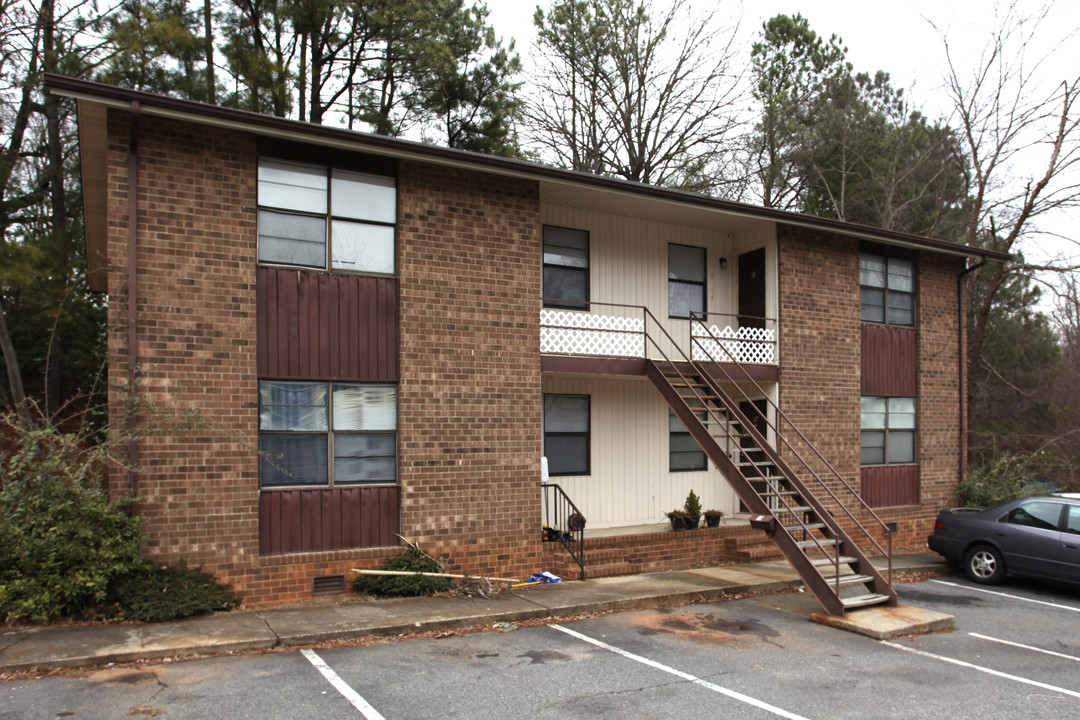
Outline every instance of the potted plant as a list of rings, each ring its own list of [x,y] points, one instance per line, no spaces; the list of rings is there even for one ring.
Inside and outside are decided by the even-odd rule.
[[[679,531],[687,529],[688,515],[684,509],[677,509],[666,513],[666,515],[669,520],[674,531]]]
[[[721,521],[725,516],[724,511],[716,509],[711,509],[704,511],[703,515],[705,519],[707,527],[712,528],[718,527]]]
[[[687,517],[687,529],[696,529],[699,525],[702,509],[699,497],[691,489],[685,501],[683,509]]]

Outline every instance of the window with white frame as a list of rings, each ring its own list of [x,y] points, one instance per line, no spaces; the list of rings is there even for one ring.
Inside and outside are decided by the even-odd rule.
[[[904,397],[877,397],[863,396],[861,400],[861,465],[912,464],[916,462],[916,398]]]
[[[706,455],[674,412],[669,411],[669,470],[673,472],[697,471],[708,470]],[[708,417],[705,412],[694,412],[702,423],[707,423]]]
[[[910,260],[864,253],[860,255],[860,279],[861,317],[862,321],[900,325],[914,325],[914,263]]]
[[[543,229],[543,284],[544,306],[588,310],[589,290],[589,232],[585,230],[545,225]]]
[[[550,476],[588,475],[590,471],[590,399],[589,395],[544,394],[544,453],[548,461]]]
[[[706,286],[706,252],[705,248],[675,244],[668,244],[668,292],[669,296],[668,311],[669,317],[682,318],[690,318],[692,312],[705,312]]]
[[[364,484],[393,484],[397,482],[397,389],[395,385],[304,381],[260,380],[259,385],[259,417],[260,483],[263,487]]]
[[[258,166],[259,238],[258,260],[264,263],[393,275],[395,271],[396,183],[393,177],[356,172],[323,166],[263,157]]]

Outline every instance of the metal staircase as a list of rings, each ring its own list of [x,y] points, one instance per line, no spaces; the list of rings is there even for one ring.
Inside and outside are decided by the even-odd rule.
[[[856,608],[881,604],[896,605],[897,596],[889,581],[875,567],[849,534],[858,534],[863,542],[888,559],[891,576],[891,538],[896,526],[883,522],[778,408],[771,404],[774,420],[770,423],[767,411],[754,420],[765,420],[765,427],[759,429],[743,410],[752,399],[740,389],[740,384],[756,387],[758,399],[767,397],[733,357],[712,357],[727,346],[706,329],[691,340],[696,345],[691,355],[709,360],[647,360],[645,373],[712,462],[717,466],[751,515],[751,524],[767,533],[827,612],[837,616]],[[721,387],[721,379],[739,395],[733,398]],[[885,547],[877,540],[871,527],[885,540]],[[780,422],[785,423],[790,439],[781,432]],[[789,462],[775,449],[784,448]],[[724,368],[735,368],[735,378]]]

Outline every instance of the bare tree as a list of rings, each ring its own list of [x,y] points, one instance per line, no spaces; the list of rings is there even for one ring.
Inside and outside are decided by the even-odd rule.
[[[688,0],[677,0],[661,12],[647,1],[639,4],[631,0],[562,0],[545,13],[539,9],[533,19],[538,29],[537,50],[541,65],[534,78],[535,91],[526,111],[526,130],[547,160],[563,167],[652,184],[713,192],[720,182],[716,167],[724,158],[725,141],[737,125],[740,79],[733,66],[735,32],[717,29],[717,11],[696,15]],[[688,30],[676,34],[684,23]]]
[[[1055,62],[1053,50],[1043,53],[1041,33],[1047,30],[1047,11],[1033,17],[1022,16],[1013,2],[1000,13],[997,27],[975,67],[964,68],[946,33],[939,29],[946,56],[945,86],[952,108],[950,122],[963,146],[969,205],[962,241],[971,246],[1016,253],[1026,241],[1045,236],[1038,226],[1048,215],[1080,206],[1080,107],[1076,106],[1080,76]],[[975,369],[981,356],[988,322],[995,297],[1014,273],[1067,272],[1077,268],[1069,263],[1029,264],[1020,261],[996,264],[983,268],[977,281],[983,285],[970,311],[969,367]]]

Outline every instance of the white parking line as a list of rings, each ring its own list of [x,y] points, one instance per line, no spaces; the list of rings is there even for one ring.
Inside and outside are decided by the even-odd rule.
[[[790,720],[807,720],[800,716],[743,694],[701,679],[658,662],[629,652],[564,627],[559,625],[549,625],[549,627],[629,659],[670,674],[697,685],[740,701]]]
[[[309,649],[304,649],[300,651],[311,663],[331,684],[341,694],[368,720],[384,720],[383,716],[378,712],[361,696],[338,676],[336,672],[327,665],[317,653]]]
[[[1014,642],[1006,640],[983,635],[978,633],[970,632],[969,636],[989,641],[1049,655],[1061,658],[1080,662],[1080,657],[1074,656]]]
[[[989,590],[984,588],[976,587],[934,579],[931,579],[930,582],[963,589],[968,590],[972,590],[984,593],[1028,602],[1065,610],[1076,612],[1080,612],[1080,607],[1075,607],[1048,602],[1002,592]]]
[[[881,644],[921,656],[935,659],[995,676],[1034,686],[1044,689],[1078,698],[1080,698],[1080,692],[1066,689],[1029,679],[995,670],[957,659],[939,655],[883,640]]]

